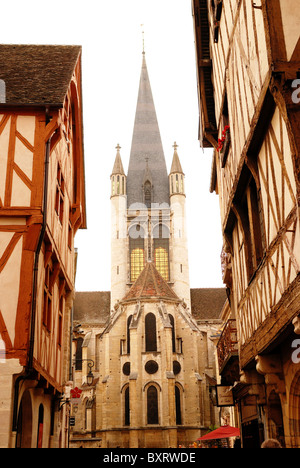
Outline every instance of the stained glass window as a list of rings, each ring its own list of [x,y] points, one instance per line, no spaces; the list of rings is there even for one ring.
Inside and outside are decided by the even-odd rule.
[[[142,271],[144,267],[144,249],[138,248],[132,250],[131,255],[131,281],[134,282]]]
[[[156,226],[153,232],[153,236],[154,238],[153,242],[154,252],[154,261],[156,268],[161,275],[165,281],[169,281],[169,232],[168,228],[164,225],[160,224],[160,225]]]
[[[168,255],[166,248],[160,247],[159,247],[155,249],[155,264],[158,271],[165,280],[168,281],[169,279]]]
[[[130,229],[129,234],[130,256],[130,278],[131,282],[135,282],[138,277],[144,268],[145,263],[144,242],[144,233],[143,229],[139,226],[134,226]]]

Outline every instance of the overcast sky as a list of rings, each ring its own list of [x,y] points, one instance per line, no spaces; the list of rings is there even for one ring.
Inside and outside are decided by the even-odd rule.
[[[120,144],[124,168],[127,173],[142,60],[142,29],[144,36],[147,66],[163,144],[168,171],[171,166],[174,140],[178,145],[178,152],[185,175],[190,274],[190,287],[222,287],[220,256],[222,245],[218,196],[209,192],[211,170],[212,150],[201,150],[198,140],[198,108],[193,23],[190,0],[63,0],[46,3],[36,0],[15,0],[1,4],[1,42],[25,44],[71,44],[82,45],[84,134],[88,230],[78,231],[74,244],[78,249],[77,291],[110,290],[110,176],[116,152],[115,147]]]

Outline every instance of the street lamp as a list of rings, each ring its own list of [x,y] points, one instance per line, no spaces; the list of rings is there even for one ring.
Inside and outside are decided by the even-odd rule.
[[[89,371],[87,375],[87,385],[90,386],[93,384],[94,376],[91,369],[94,365],[94,361],[88,360],[92,362],[88,362],[87,364],[89,368]]]
[[[94,367],[94,361],[91,359],[76,359],[76,362],[81,362],[85,361],[87,362],[88,370],[89,370],[86,377],[86,382],[88,386],[91,386],[93,384],[94,376],[91,369]]]

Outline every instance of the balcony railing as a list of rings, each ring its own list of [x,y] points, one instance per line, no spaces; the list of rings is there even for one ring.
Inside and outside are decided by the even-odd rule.
[[[218,342],[217,346],[217,350],[219,369],[220,374],[228,362],[232,356],[238,356],[238,345],[237,336],[236,319],[231,319],[226,322],[223,330]]]

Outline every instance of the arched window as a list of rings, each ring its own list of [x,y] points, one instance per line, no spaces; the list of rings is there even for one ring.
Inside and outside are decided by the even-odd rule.
[[[174,317],[170,314],[169,313],[169,318],[172,328],[172,352],[174,353],[176,352],[175,337],[175,330]]]
[[[179,187],[178,174],[176,174],[176,190],[177,194],[179,191]]]
[[[138,277],[144,268],[145,263],[144,240],[144,231],[142,227],[137,225],[131,227],[129,231],[129,239],[130,261],[130,278],[131,282],[135,282]]]
[[[151,208],[151,184],[148,180],[144,185],[144,201],[147,208]]]
[[[155,266],[158,271],[164,279],[165,281],[169,281],[169,229],[165,225],[161,224],[154,228],[153,233],[154,260]]]
[[[181,409],[181,397],[180,390],[177,385],[176,387],[175,385],[175,402],[176,420],[176,425],[180,425],[182,424]]]
[[[132,316],[133,315],[130,315],[127,320],[127,354],[130,354],[130,327]]]
[[[156,387],[154,385],[150,385],[147,391],[147,424],[159,424],[158,409],[158,396]]]
[[[129,390],[129,386],[127,386],[124,393],[124,425],[126,426],[130,426],[130,407]]]
[[[118,174],[117,179],[117,193],[119,196],[120,192],[120,177]]]
[[[82,370],[82,352],[83,338],[78,338],[77,341],[76,347],[75,364],[75,370]]]
[[[152,313],[148,313],[145,318],[145,330],[146,344],[145,348],[146,352],[157,351],[157,347],[156,328],[156,318],[154,314]]]

